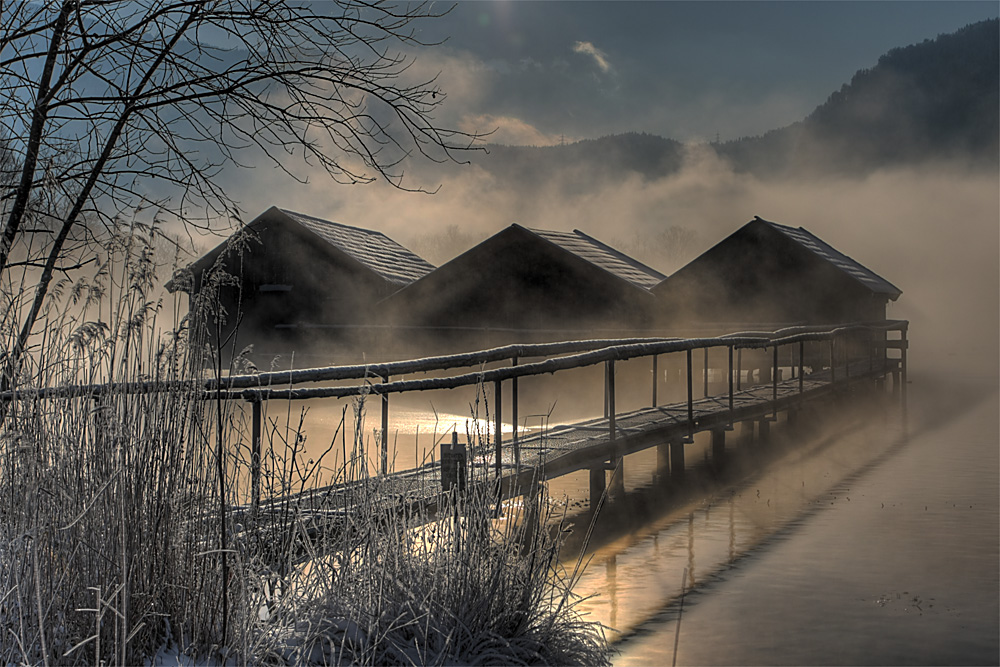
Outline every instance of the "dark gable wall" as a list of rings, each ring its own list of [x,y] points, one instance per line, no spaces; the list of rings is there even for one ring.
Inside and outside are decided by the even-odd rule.
[[[228,314],[223,338],[232,332],[240,298],[242,302],[238,347],[251,343],[262,345],[297,343],[303,339],[306,331],[286,326],[305,323],[331,325],[368,323],[372,305],[390,292],[394,287],[372,271],[299,225],[278,219],[256,221],[253,227],[254,235],[248,237],[242,257],[233,250],[226,255],[225,264],[227,272],[240,277],[240,287],[228,286],[222,289],[221,301]],[[352,330],[323,330],[323,338],[340,339],[354,335]]]
[[[453,327],[585,330],[593,328],[626,328],[647,324],[654,301],[650,295],[519,227],[510,227],[390,297],[384,304],[386,315],[394,324],[436,328]]]
[[[877,295],[829,263],[764,223],[754,222],[745,226],[678,271],[653,290],[659,302],[660,324],[667,327],[681,325],[687,322],[764,323],[824,323],[884,319],[886,297]]]

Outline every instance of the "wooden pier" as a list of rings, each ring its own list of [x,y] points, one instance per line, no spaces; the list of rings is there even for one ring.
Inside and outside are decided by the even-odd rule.
[[[253,407],[252,502],[234,510],[251,520],[246,524],[265,528],[270,518],[296,516],[305,534],[318,535],[342,523],[360,497],[372,499],[365,489],[376,489],[380,499],[403,511],[419,508],[430,518],[445,493],[454,493],[471,484],[490,485],[504,498],[533,493],[539,483],[582,470],[590,471],[590,505],[595,508],[603,496],[624,492],[622,468],[624,456],[657,447],[657,474],[677,479],[684,476],[684,449],[699,432],[710,432],[713,460],[725,456],[727,436],[738,425],[764,439],[781,412],[792,422],[800,408],[862,385],[884,388],[888,379],[893,393],[905,406],[907,322],[896,321],[824,327],[800,327],[770,332],[746,332],[709,338],[600,340],[505,347],[465,354],[358,367],[336,367],[228,378],[207,390],[210,394],[249,401]],[[259,497],[260,405],[265,400],[354,396],[378,394],[382,407],[380,476],[269,499]],[[493,417],[496,423],[492,443],[467,445],[456,440],[444,444],[440,461],[407,470],[388,472],[386,460],[390,394],[478,385],[494,385]],[[551,427],[530,435],[517,433],[518,378],[604,364],[605,417]],[[616,410],[616,361],[649,357],[653,376],[650,406],[625,412]],[[658,364],[664,355],[682,355],[686,372],[686,400],[658,406]],[[457,369],[509,360],[510,366],[435,378],[389,380],[421,372]],[[501,440],[503,382],[511,383],[510,421],[516,425],[511,439]],[[296,388],[295,383],[377,377],[364,385]],[[710,396],[709,376],[723,377],[725,390]],[[726,351],[724,362],[710,366],[708,350],[718,348]],[[696,351],[701,356],[699,397],[695,392]],[[755,357],[754,369],[743,368],[745,350]],[[748,387],[752,374],[756,370],[757,381]]]

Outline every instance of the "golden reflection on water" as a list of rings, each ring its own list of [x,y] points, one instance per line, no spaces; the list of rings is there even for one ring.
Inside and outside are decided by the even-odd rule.
[[[681,595],[717,578],[760,544],[813,511],[836,501],[844,491],[839,487],[845,478],[870,463],[892,446],[892,439],[863,437],[864,428],[860,422],[840,428],[837,432],[796,443],[774,461],[740,481],[674,507],[665,506],[660,517],[626,535],[594,550],[590,566],[582,575],[575,590],[583,599],[578,608],[590,618],[603,623],[612,642],[634,631],[647,620],[658,615],[675,613]],[[653,473],[648,458],[625,462],[641,469],[635,474]],[[784,428],[775,428],[774,435],[781,438]]]

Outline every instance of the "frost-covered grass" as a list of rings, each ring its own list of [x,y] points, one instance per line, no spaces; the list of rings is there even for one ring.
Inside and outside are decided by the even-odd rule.
[[[192,378],[192,368],[216,367],[204,340],[195,340],[184,324],[171,334],[159,335],[161,318],[178,321],[165,303],[151,299],[154,275],[147,231],[131,226],[88,281],[66,282],[27,361],[17,374],[18,399],[1,404],[0,453],[0,664],[148,664],[177,658],[196,663],[349,664],[606,664],[607,646],[601,629],[575,613],[571,588],[574,575],[559,566],[557,530],[534,530],[536,516],[553,523],[542,495],[497,517],[495,498],[487,488],[447,501],[436,518],[395,512],[376,479],[368,479],[364,442],[354,442],[352,456],[334,471],[307,465],[297,447],[304,435],[301,427],[266,429],[263,489],[276,491],[311,484],[320,473],[346,480],[367,479],[349,530],[330,532],[319,545],[302,547],[300,526],[291,512],[263,538],[244,517],[220,512],[246,500],[250,442],[243,412],[235,404],[202,400],[196,390],[96,394],[72,398],[39,399],[31,394],[34,388],[106,382],[152,381],[166,384]],[[0,332],[8,339],[16,333],[17,303],[13,297],[0,313]],[[357,402],[352,418],[363,420],[363,401]],[[319,549],[311,558],[302,559],[302,548]],[[489,447],[474,436],[473,447]]]
[[[605,664],[609,656],[601,627],[577,615],[571,589],[576,572],[566,572],[559,563],[558,530],[537,529],[541,525],[557,523],[542,495],[505,506],[499,517],[492,485],[486,484],[449,499],[436,517],[405,516],[375,502],[368,505],[358,521],[364,529],[340,535],[329,546],[335,557],[314,559],[291,580],[295,591],[273,611],[275,621],[261,637],[254,656],[292,664],[505,664]]]

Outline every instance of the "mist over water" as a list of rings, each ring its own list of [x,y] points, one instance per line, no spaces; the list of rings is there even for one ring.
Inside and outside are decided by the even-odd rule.
[[[777,664],[996,664],[1000,658],[998,595],[998,381],[1000,374],[1000,181],[996,168],[972,168],[953,161],[856,175],[770,180],[735,171],[707,146],[689,146],[680,172],[657,179],[629,173],[602,180],[588,165],[572,165],[527,189],[515,189],[479,164],[418,175],[417,185],[442,186],[434,196],[381,187],[330,189],[318,183],[292,190],[287,201],[275,201],[264,187],[243,204],[252,212],[277,205],[352,225],[379,229],[439,265],[512,223],[553,230],[581,229],[669,275],[757,215],[782,224],[804,227],[899,287],[904,294],[887,308],[889,318],[909,319],[910,400],[907,423],[892,411],[867,417],[860,425],[821,433],[745,480],[666,511],[630,535],[599,547],[577,589],[591,614],[623,635],[617,662],[623,664]],[[390,426],[397,470],[427,457],[441,433],[426,431],[429,400],[421,396],[419,405],[393,400],[392,415],[416,410],[412,427]],[[555,422],[599,414],[599,401],[552,385],[522,405],[522,414],[546,414],[555,403]],[[629,458],[625,485],[631,492],[650,483],[654,458]],[[578,511],[588,483],[585,476],[570,476],[551,485],[553,498],[565,494]],[[443,399],[434,406],[462,431],[471,398]],[[676,247],[637,242],[675,225],[691,232]],[[676,656],[673,649],[682,589],[686,591]],[[378,426],[378,402],[370,401],[367,430]]]
[[[927,373],[914,377],[907,423],[892,415],[852,432],[831,435],[834,441],[814,454],[792,456],[765,470],[760,478],[635,536],[617,549],[597,553],[593,577],[607,608],[627,609],[616,665],[668,665],[674,658],[674,638],[679,637],[676,664],[995,664],[998,658],[998,443],[996,382]],[[672,589],[654,597],[627,573],[646,571],[648,563]],[[773,500],[769,514],[760,512],[756,489]],[[616,561],[616,577],[602,576],[601,561]],[[690,572],[683,607],[680,603],[680,581],[685,568]],[[809,470],[825,471],[823,477],[807,476]],[[595,615],[609,615],[598,606]]]

